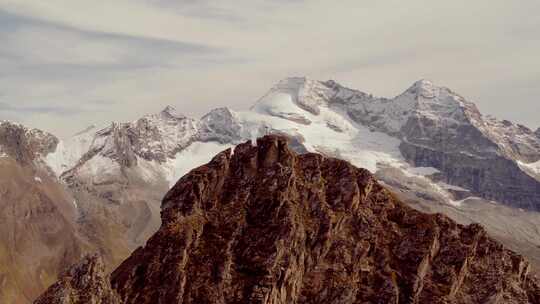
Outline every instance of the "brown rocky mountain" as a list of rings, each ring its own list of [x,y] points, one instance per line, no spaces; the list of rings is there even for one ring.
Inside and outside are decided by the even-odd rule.
[[[462,226],[440,214],[428,215],[408,207],[377,182],[367,170],[359,169],[344,161],[311,153],[299,155],[289,149],[285,137],[265,136],[254,146],[249,142],[218,154],[211,162],[190,172],[169,191],[162,203],[162,225],[143,247],[139,248],[113,272],[109,282],[97,260],[89,258],[47,291],[35,303],[540,303],[540,288],[538,280],[529,274],[528,262],[489,237],[480,225]]]
[[[38,155],[54,148],[57,140],[50,135],[37,130],[29,130],[20,125],[3,122],[0,126],[0,270],[0,303],[26,303],[32,300],[57,279],[58,273],[80,259],[86,251],[95,249],[80,235],[76,226],[76,211],[72,203],[72,199],[62,186],[57,183],[39,163]]]
[[[48,287],[58,279],[58,275],[89,252],[97,251],[104,259],[109,271],[113,269],[152,234],[159,226],[159,218],[153,221],[154,225],[143,237],[144,229],[152,223],[149,219],[151,213],[144,200],[150,200],[159,210],[159,201],[167,187],[167,183],[154,192],[150,183],[136,183],[137,179],[129,180],[129,171],[119,183],[117,197],[125,198],[123,204],[115,203],[97,191],[105,188],[114,189],[110,182],[102,177],[105,183],[83,182],[82,178],[75,184],[63,183],[51,172],[51,168],[44,162],[44,156],[57,148],[58,140],[53,135],[15,123],[1,121],[0,126],[0,303],[30,303]],[[144,193],[137,189],[145,189]]]

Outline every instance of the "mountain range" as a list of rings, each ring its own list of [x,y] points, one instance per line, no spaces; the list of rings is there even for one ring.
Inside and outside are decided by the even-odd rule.
[[[99,256],[89,256],[75,266],[38,298],[35,304],[220,303],[351,303],[481,303],[540,304],[540,281],[530,273],[530,265],[523,257],[506,249],[488,236],[485,230],[478,224],[463,226],[440,214],[426,214],[408,207],[397,199],[366,170],[357,168],[345,161],[312,153],[298,154],[290,150],[287,138],[271,135],[258,139],[255,146],[249,141],[217,154],[208,164],[198,167],[183,177],[167,194],[162,203],[162,225],[143,247],[138,248],[110,276],[106,274]]]
[[[0,189],[2,209],[0,213],[0,302],[28,302],[35,298],[63,272],[87,252],[99,252],[108,270],[114,269],[134,250],[145,243],[161,226],[160,203],[165,193],[183,176],[196,166],[206,163],[216,154],[235,145],[269,134],[288,136],[290,148],[301,154],[312,152],[345,160],[374,174],[381,184],[412,207],[430,213],[443,212],[461,224],[481,223],[490,235],[530,259],[535,269],[540,269],[540,155],[540,129],[534,131],[524,126],[482,115],[475,105],[449,89],[425,80],[418,81],[396,98],[380,98],[342,86],[333,81],[319,81],[302,78],[287,78],[278,83],[247,111],[236,111],[226,108],[214,109],[199,119],[190,118],[170,106],[161,111],[127,123],[113,123],[104,127],[93,126],[62,140],[48,133],[8,121],[0,122]]]

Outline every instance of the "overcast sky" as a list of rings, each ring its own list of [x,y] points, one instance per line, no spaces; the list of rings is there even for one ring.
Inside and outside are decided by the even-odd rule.
[[[210,1],[206,0],[128,0],[86,1],[70,0],[0,0],[0,119],[9,119],[50,131],[62,137],[94,124],[102,125],[112,121],[129,121],[148,113],[157,112],[170,103],[188,115],[199,116],[214,107],[228,106],[234,109],[246,109],[279,80],[288,76],[305,76],[321,80],[333,79],[344,85],[380,96],[392,97],[402,92],[416,80],[426,78],[440,85],[449,87],[477,104],[483,113],[515,121],[536,129],[540,122],[540,0],[487,0],[419,1],[341,0],[337,1],[261,0]]]

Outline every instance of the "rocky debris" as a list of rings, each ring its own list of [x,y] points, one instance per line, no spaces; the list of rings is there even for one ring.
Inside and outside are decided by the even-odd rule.
[[[529,265],[524,259],[488,237],[480,225],[461,226],[441,214],[427,215],[404,205],[379,184],[367,170],[359,169],[344,161],[310,153],[299,155],[289,150],[285,137],[265,136],[254,146],[249,142],[218,154],[211,162],[192,171],[181,179],[165,197],[162,204],[162,226],[144,247],[139,248],[113,272],[111,282],[122,303],[540,303],[540,291],[537,279],[529,275]],[[96,271],[82,270],[56,284],[36,303],[57,303],[67,295],[92,296],[97,299],[108,297],[112,304],[114,294]]]
[[[44,294],[34,301],[34,304],[119,304],[120,302],[114,291],[112,291],[109,278],[105,271],[105,267],[101,259],[98,255],[89,255],[63,275],[59,281],[51,286]]]
[[[0,152],[12,157],[21,164],[29,164],[40,157],[54,151],[58,143],[58,139],[54,136],[46,132],[36,129],[30,129],[22,125],[6,121],[0,121]]]

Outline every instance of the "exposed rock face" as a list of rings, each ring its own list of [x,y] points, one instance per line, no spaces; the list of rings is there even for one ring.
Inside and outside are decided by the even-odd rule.
[[[76,265],[65,274],[62,277],[58,282],[53,285],[41,296],[33,303],[38,304],[75,304],[79,303],[92,304],[118,304],[120,303],[116,294],[111,288],[109,278],[105,271],[105,267],[100,258],[96,255],[92,255],[84,258],[80,263]]]
[[[405,142],[401,142],[400,149],[403,155],[416,166],[423,167],[434,167],[440,169],[445,175],[445,182],[468,189],[475,194],[479,194],[487,200],[510,202],[512,206],[532,210],[538,210],[540,199],[540,182],[523,171],[514,161],[498,155],[493,155],[483,158],[471,154],[447,152]]]
[[[392,99],[376,98],[361,92],[345,88],[332,81],[320,84],[329,88],[331,93],[325,93],[329,101],[345,109],[352,119],[375,130],[380,131],[401,139],[400,151],[405,159],[414,166],[427,167],[435,167],[443,173],[443,179],[445,183],[466,188],[473,194],[489,200],[499,201],[515,207],[525,208],[531,210],[540,210],[540,181],[520,168],[519,162],[532,163],[540,161],[540,141],[533,131],[526,127],[506,120],[501,121],[481,114],[475,105],[447,88],[439,87],[428,81],[422,80],[417,82],[402,94]]]
[[[29,129],[19,124],[13,123],[6,121],[0,121],[0,152],[12,157],[16,160],[21,163],[27,164],[35,160],[40,155],[44,155],[53,151],[58,143],[58,139],[50,134],[37,129]]]
[[[164,199],[162,206],[162,226],[146,245],[135,251],[112,275],[112,287],[120,298],[120,303],[540,303],[540,289],[537,279],[528,274],[529,266],[524,259],[488,237],[479,225],[461,226],[441,214],[427,215],[411,209],[396,199],[365,170],[357,168],[344,161],[313,154],[298,155],[290,151],[284,138],[269,136],[259,140],[256,147],[248,143],[237,146],[232,155],[230,150],[220,153],[208,164],[194,170],[180,180]],[[80,274],[56,284],[41,298],[55,303],[67,295],[79,295],[95,286],[101,286],[93,296],[110,295],[112,304],[114,296],[100,276],[84,270]],[[83,284],[72,284],[68,282],[87,282]],[[66,303],[89,303],[76,301]]]

